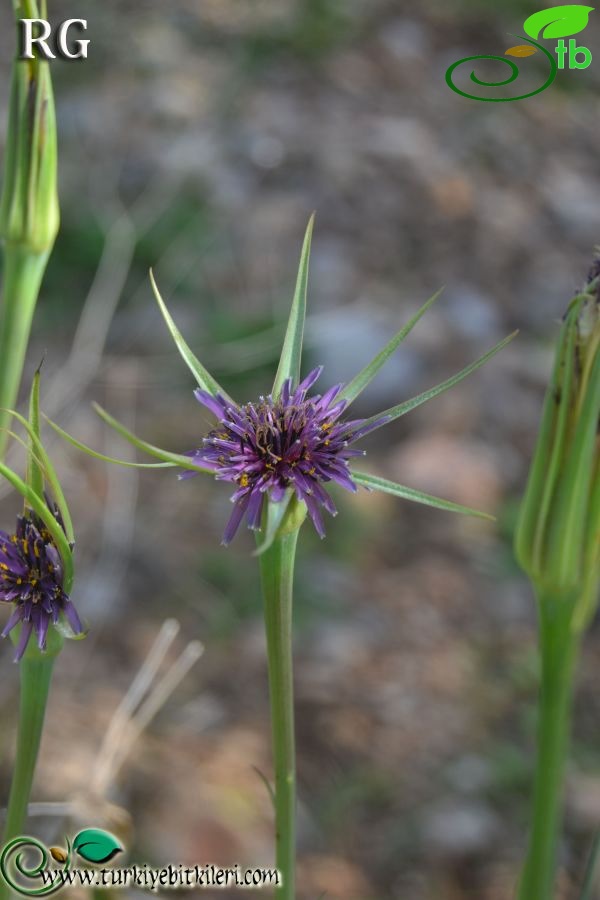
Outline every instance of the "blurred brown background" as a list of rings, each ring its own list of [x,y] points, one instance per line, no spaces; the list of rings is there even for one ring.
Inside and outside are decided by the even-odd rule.
[[[446,284],[443,296],[360,401],[360,413],[371,414],[441,381],[517,327],[520,337],[478,374],[367,441],[368,465],[378,474],[497,514],[494,526],[375,495],[335,496],[341,510],[324,543],[304,528],[297,576],[296,629],[300,900],[510,900],[523,854],[532,766],[536,670],[534,601],[512,558],[510,535],[533,444],[558,319],[585,275],[600,234],[600,55],[586,71],[561,71],[550,90],[517,103],[478,103],[448,90],[443,77],[451,62],[474,53],[503,53],[538,4],[473,0],[411,4],[386,0],[138,0],[50,0],[52,19],[89,18],[89,61],[53,64],[60,128],[62,227],[40,299],[24,384],[46,350],[44,406],[68,431],[102,451],[126,458],[131,451],[102,425],[89,406],[96,399],[150,441],[180,451],[198,446],[209,421],[192,396],[193,384],[160,319],[146,276],[151,264],[178,323],[201,359],[237,399],[250,399],[270,387],[291,295],[303,231],[311,210],[318,211],[311,268],[305,368],[324,363],[323,385],[350,378],[431,293]],[[206,652],[144,733],[104,796],[132,816],[127,836],[132,861],[272,864],[272,823],[267,793],[255,769],[270,775],[269,719],[260,593],[250,537],[244,533],[227,551],[218,545],[228,513],[228,488],[203,478],[179,484],[172,473],[116,469],[80,454],[49,434],[78,530],[76,603],[91,627],[87,641],[67,646],[58,666],[33,799],[77,805],[78,824],[123,826],[91,791],[106,727],[166,618],[182,622],[170,659],[198,638]],[[597,672],[598,634],[591,630],[580,669],[568,790],[568,830],[561,848],[565,898],[575,898],[591,834],[600,821]],[[16,716],[17,671],[6,644],[0,657],[1,797],[8,789]],[[0,121],[5,122],[13,28],[6,3],[0,21]],[[75,827],[60,817],[69,807],[35,819],[32,829],[55,840]],[[594,14],[579,41],[596,51],[600,28]],[[4,495],[0,527],[10,528],[18,501]]]

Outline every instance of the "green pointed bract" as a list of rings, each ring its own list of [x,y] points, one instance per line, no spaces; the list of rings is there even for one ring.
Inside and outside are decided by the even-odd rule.
[[[70,592],[73,582],[74,573],[72,547],[75,541],[72,522],[68,506],[54,466],[42,442],[40,434],[40,369],[35,373],[30,394],[29,407],[29,420],[14,410],[0,409],[0,413],[17,420],[27,432],[28,441],[24,440],[12,432],[8,432],[25,447],[27,454],[27,475],[25,480],[5,464],[0,461],[0,473],[22,496],[26,507],[30,508],[44,523],[55,543],[62,560],[64,569],[64,587],[66,594]],[[45,495],[46,482],[50,488],[64,524],[64,530],[49,507]]]
[[[70,543],[74,543],[74,534],[71,516],[62,488],[55,469],[40,439],[39,434],[36,434],[31,425],[25,418],[16,411],[12,411],[12,414],[27,432],[29,437],[28,458],[28,482],[32,489],[38,496],[42,497],[44,493],[44,482],[47,482],[60,513],[64,523],[66,536]],[[36,488],[30,478],[29,473],[34,469],[41,479]]]
[[[309,221],[304,238],[294,296],[279,364],[272,391],[272,400],[278,401],[283,385],[289,380],[292,393],[300,380],[302,345],[306,313],[306,300],[310,250],[314,219],[314,215]],[[267,496],[261,532],[256,554],[261,556],[272,548],[276,540],[299,529],[307,513],[307,504],[294,496],[293,479],[290,478],[287,491],[282,500],[274,502]],[[370,364],[359,373],[339,395],[339,399],[350,403],[363,391],[441,293],[437,291],[385,346]],[[379,427],[398,417],[448,389],[479,368],[513,338],[514,334],[503,340],[473,363],[442,383],[415,397],[361,422],[361,428],[374,423]],[[162,461],[159,466],[175,466],[188,471],[215,474],[214,460],[210,459],[210,466],[196,465],[190,456],[163,450],[139,438],[99,406],[95,405],[97,413],[123,437],[136,447]],[[364,486],[445,510],[488,518],[492,517],[474,510],[374,476],[358,473],[355,480]],[[181,335],[167,309],[151,272],[152,286],[160,309],[182,357],[196,378],[203,391],[213,397],[217,395],[226,396],[223,390],[198,361]],[[55,423],[50,422],[53,428],[75,447],[99,459],[133,467],[146,467],[146,464],[114,459],[91,449],[65,432]]]
[[[306,504],[298,500],[292,489],[289,488],[281,501],[275,502],[268,500],[263,517],[263,524],[260,534],[263,539],[257,548],[253,555],[258,556],[262,554],[271,547],[276,538],[283,536],[299,529],[308,515]]]
[[[211,469],[194,464],[190,458],[182,454],[172,453],[149,443],[139,438],[95,402],[93,406],[100,417],[123,437],[137,448],[145,452],[149,455],[187,470],[205,473],[213,471]]]
[[[148,463],[142,463],[119,459],[96,451],[75,438],[51,420],[45,417],[49,425],[67,442],[77,449],[96,459],[125,467],[145,469],[154,469],[173,468],[179,464],[172,462]]]
[[[600,458],[597,433],[600,414],[600,312],[598,304],[598,278],[571,302],[559,336],[553,376],[545,398],[541,424],[524,500],[521,508],[515,540],[515,549],[518,560],[541,593],[553,592],[564,594],[569,592],[587,607],[585,615],[578,609],[578,619],[581,625],[587,619],[596,600],[600,562]]]
[[[314,219],[314,213],[310,219],[305,233],[295,291],[281,355],[272,391],[273,398],[277,398],[284,383],[288,378],[292,378],[292,390],[298,383],[300,378],[301,360],[306,311],[306,302],[310,253]]]
[[[419,406],[449,389],[477,370],[515,338],[518,332],[516,331],[505,338],[475,361],[450,378],[408,400],[403,402],[365,420],[365,424],[367,425],[380,419],[385,418],[380,427],[408,413]]]
[[[40,383],[40,374],[39,369],[35,373],[30,394],[29,411],[29,421],[26,427],[29,433],[30,447],[30,452],[28,456],[27,481],[34,491],[39,494],[43,494],[44,477],[40,467],[37,462],[36,455],[39,451],[41,445],[40,436],[40,422],[39,405]]]
[[[431,297],[427,301],[409,321],[398,332],[379,353],[341,392],[339,396],[339,400],[347,400],[349,405],[357,398],[373,379],[389,358],[397,349],[431,305],[438,299],[444,289],[442,288]]]
[[[285,493],[283,499],[276,503],[269,500],[265,505],[263,516],[262,528],[259,534],[262,539],[252,555],[259,556],[271,547],[280,530],[282,524],[293,497],[293,493],[292,489],[288,489]]]
[[[368,489],[375,490],[418,503],[439,509],[494,521],[494,517],[489,514],[446,500],[430,495],[420,491],[377,476],[352,470],[352,478],[358,484]]]
[[[27,452],[27,470],[26,483],[35,495],[43,499],[46,481],[50,488],[64,524],[66,537],[71,544],[75,541],[71,515],[61,485],[52,462],[42,442],[40,432],[40,368],[35,373],[30,394],[29,407],[29,420],[14,410],[0,410],[18,421],[28,434],[28,442],[23,441],[17,434],[9,432],[11,436],[22,444]]]
[[[156,283],[152,269],[149,273],[152,289],[166,324],[181,356],[196,380],[200,388],[206,391],[213,396],[219,394],[232,403],[235,403],[206,369],[191,350],[175,323],[169,312]]]

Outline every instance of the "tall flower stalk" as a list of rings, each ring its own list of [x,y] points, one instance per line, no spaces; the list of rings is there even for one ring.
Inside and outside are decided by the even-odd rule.
[[[295,896],[295,866],[296,776],[294,731],[292,633],[294,563],[299,530],[308,516],[320,537],[325,535],[323,513],[337,514],[327,487],[334,484],[354,493],[361,486],[445,510],[486,517],[487,515],[356,469],[353,463],[365,453],[354,446],[363,436],[396,419],[459,382],[498,352],[513,336],[508,337],[462,371],[425,392],[366,419],[346,419],[348,409],[406,337],[438,296],[434,295],[348,385],[335,385],[319,395],[311,392],[322,372],[320,366],[301,380],[301,356],[305,320],[309,259],[313,223],[311,218],[305,236],[293,301],[278,369],[269,395],[238,405],[201,364],[183,338],[169,312],[151,273],[152,288],[166,323],[180,353],[198,383],[196,398],[215,418],[217,423],[198,448],[186,454],[165,451],[138,438],[100,407],[95,407],[104,420],[139,449],[162,461],[154,466],[177,466],[182,479],[204,472],[233,485],[232,512],[224,531],[223,544],[229,544],[243,521],[256,533],[263,591],[269,677],[275,783],[274,794],[276,846],[276,862],[283,879],[275,894],[281,900],[292,900]],[[55,429],[72,444],[99,459],[120,462],[91,449],[54,425]]]
[[[552,378],[546,395],[538,439],[516,533],[516,556],[530,579],[537,599],[541,669],[537,748],[531,835],[519,893],[520,900],[549,900],[553,897],[557,845],[561,827],[564,772],[569,734],[574,675],[581,638],[595,610],[600,586],[600,459],[598,433],[600,414],[600,309],[599,304],[600,264],[595,262],[584,290],[571,301],[559,335]]]
[[[37,58],[30,60],[15,59],[13,63],[3,186],[0,202],[0,239],[3,243],[4,263],[3,297],[0,318],[0,459],[4,457],[8,436],[9,410],[15,407],[34,313],[41,284],[59,227],[59,206],[57,188],[57,142],[54,103],[49,64],[44,59]],[[39,18],[39,8],[36,0],[14,0],[15,18]]]
[[[276,849],[276,864],[285,881],[279,895],[286,897],[294,897],[296,830],[296,776],[292,634],[294,564],[299,529],[293,528],[285,534],[278,535],[271,546],[260,556],[268,664],[275,785],[274,794]]]
[[[12,435],[27,447],[28,459],[27,474],[25,479],[1,462],[0,473],[23,497],[24,508],[13,534],[0,530],[0,601],[11,605],[12,611],[2,633],[3,638],[10,635],[15,646],[15,660],[20,666],[20,702],[15,766],[12,779],[3,834],[4,843],[20,835],[24,828],[43,728],[46,707],[54,663],[66,637],[82,636],[83,627],[70,597],[73,584],[73,529],[68,507],[54,468],[41,441],[39,426],[39,371],[35,376],[30,398],[29,418],[10,412],[25,429],[27,440]],[[0,898],[4,900],[10,896],[8,885],[0,878]],[[55,501],[48,499],[51,491]]]

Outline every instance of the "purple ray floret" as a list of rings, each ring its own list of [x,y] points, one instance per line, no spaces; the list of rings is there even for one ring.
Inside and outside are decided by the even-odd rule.
[[[365,420],[339,421],[348,401],[337,399],[344,385],[336,385],[322,395],[306,396],[322,372],[321,367],[315,369],[292,391],[291,379],[284,381],[279,398],[260,397],[258,402],[235,407],[219,395],[215,397],[200,389],[195,391],[196,399],[219,418],[219,424],[204,440],[201,448],[189,454],[195,464],[210,468],[218,479],[233,482],[237,486],[232,498],[234,508],[223,537],[223,544],[230,543],[244,517],[250,529],[260,529],[264,501],[267,494],[274,503],[280,501],[288,488],[293,490],[298,500],[304,502],[316,530],[322,538],[325,533],[321,509],[335,515],[337,510],[323,484],[334,482],[352,492],[356,491],[348,461],[364,452],[351,448],[351,444],[388,419],[378,420],[365,425]],[[191,477],[195,472],[183,473],[182,478]]]
[[[61,612],[65,616],[74,634],[82,633],[83,627],[75,608],[63,589],[63,568],[60,556],[51,535],[37,515],[29,511],[25,515],[17,517],[16,533],[10,535],[0,530],[0,601],[12,602],[15,607],[1,635],[5,638],[15,626],[21,623],[21,631],[14,661],[21,660],[31,636],[35,632],[38,647],[43,650],[46,646],[46,638],[49,626],[58,622]]]

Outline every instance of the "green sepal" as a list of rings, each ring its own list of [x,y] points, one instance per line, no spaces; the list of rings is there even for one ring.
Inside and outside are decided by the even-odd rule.
[[[77,449],[96,459],[125,467],[144,469],[157,469],[172,468],[179,465],[173,462],[147,463],[142,463],[125,460],[120,459],[106,455],[94,450],[65,431],[56,423],[45,416],[46,421],[63,439]]]
[[[149,455],[182,468],[203,473],[208,473],[212,474],[212,470],[192,463],[191,458],[181,454],[173,453],[161,449],[139,438],[101,407],[96,402],[92,406],[100,417],[123,437],[136,447]]]
[[[553,506],[551,527],[549,532],[548,553],[549,560],[553,560],[553,569],[558,583],[568,585],[577,581],[582,576],[585,553],[586,535],[591,533],[595,551],[598,555],[598,540],[600,536],[597,509],[595,522],[589,522],[589,505],[592,494],[595,470],[594,461],[597,452],[597,437],[600,412],[600,352],[597,352],[588,390],[584,394],[571,443],[565,458]]]
[[[68,541],[73,545],[75,541],[74,531],[71,517],[67,502],[55,469],[50,458],[45,449],[40,437],[39,388],[39,369],[34,378],[30,399],[29,421],[19,413],[13,410],[5,410],[8,414],[12,416],[23,426],[29,436],[27,475],[27,482],[37,496],[44,496],[44,481],[47,481],[64,523],[65,531]]]
[[[262,537],[262,541],[253,553],[254,556],[259,556],[271,547],[280,530],[281,525],[294,494],[293,489],[289,488],[286,491],[282,500],[276,503],[272,501],[267,497],[264,504],[261,530],[257,534],[257,543]]]
[[[523,569],[533,578],[539,577],[543,569],[542,559],[544,528],[560,465],[560,458],[565,440],[569,403],[559,403],[564,397],[563,391],[570,389],[570,370],[567,364],[569,355],[573,353],[575,338],[575,323],[568,321],[559,336],[551,382],[544,400],[541,424],[530,469],[524,498],[521,505],[514,543],[516,558]]]
[[[151,269],[149,275],[153,292],[163,317],[173,339],[182,358],[195,378],[199,386],[214,397],[219,394],[232,405],[236,405],[227,393],[200,362],[190,348],[177,327],[160,293]]]
[[[389,358],[406,338],[424,314],[441,295],[444,288],[440,288],[394,336],[388,343],[375,357],[341,392],[338,399],[345,400],[350,404],[361,394]]]
[[[472,363],[448,379],[410,399],[388,409],[365,420],[365,426],[385,417],[386,421],[381,423],[380,427],[408,413],[419,406],[449,389],[477,370],[515,338],[518,332],[516,331],[509,335]]]
[[[436,497],[377,476],[352,470],[351,475],[354,481],[365,487],[425,505],[452,512],[494,521],[494,516],[459,504]]]
[[[288,378],[292,378],[292,389],[297,386],[300,378],[302,347],[306,313],[308,274],[311,244],[314,222],[314,214],[310,217],[306,230],[301,255],[294,296],[288,322],[281,355],[272,390],[272,395],[274,399],[278,398],[284,383]]]
[[[31,488],[37,493],[42,495],[44,491],[44,476],[37,462],[34,450],[38,452],[41,445],[40,432],[40,416],[39,407],[40,385],[40,368],[34,373],[29,402],[29,421],[27,427],[30,440],[30,451],[28,455],[27,472],[27,481]]]
[[[61,613],[57,622],[52,624],[52,626],[64,639],[72,641],[80,641],[86,639],[89,633],[89,628],[86,623],[82,623],[84,626],[82,631],[76,634],[72,629],[69,622],[64,613]]]
[[[298,500],[293,490],[288,487],[282,500],[276,503],[267,498],[264,509],[262,528],[257,539],[264,537],[262,541],[254,552],[253,556],[259,556],[269,549],[277,538],[284,536],[298,530],[302,526],[307,514],[306,504]]]
[[[8,435],[20,444],[31,456],[44,475],[50,485],[52,479],[48,477],[41,458],[32,450],[30,445],[19,435],[11,430],[7,430]],[[62,520],[65,525],[65,533],[72,547],[75,543],[71,521],[67,510],[67,521]],[[57,506],[62,516],[61,504],[57,501]],[[27,427],[27,420],[23,419],[24,426]],[[56,481],[61,494],[62,496],[62,490]],[[12,415],[18,416],[17,412],[13,412]],[[25,508],[27,508],[27,502],[25,501]],[[44,492],[44,500],[46,496]]]
[[[284,536],[292,533],[296,531],[301,527],[305,520],[308,512],[306,504],[302,501],[298,500],[297,496],[294,494],[285,515],[278,533],[279,536]]]

